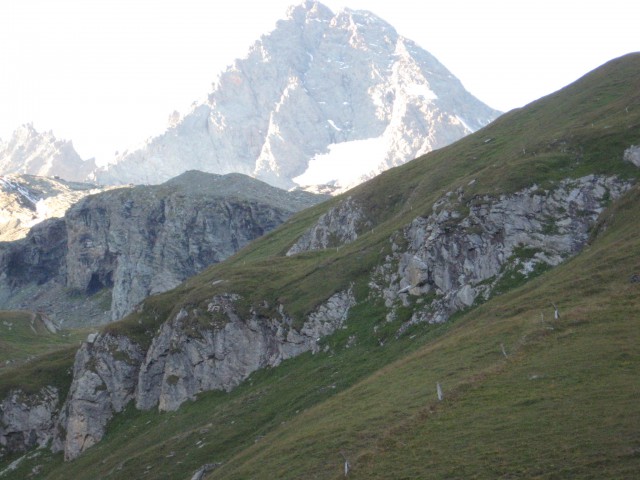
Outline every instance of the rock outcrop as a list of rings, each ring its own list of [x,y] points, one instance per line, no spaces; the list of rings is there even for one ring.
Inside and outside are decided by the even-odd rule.
[[[245,176],[236,174],[221,176],[196,172],[189,172],[160,186],[117,189],[86,197],[71,208],[62,219],[49,220],[35,226],[24,240],[0,245],[0,308],[39,310],[66,324],[97,324],[122,318],[147,296],[170,289],[206,267],[230,256],[251,241],[281,224],[293,213],[319,202],[324,198],[303,192],[285,192]]]
[[[44,447],[54,438],[57,417],[60,406],[59,392],[55,387],[46,386],[34,394],[27,394],[19,390],[12,390],[7,397],[0,402],[0,457],[9,452],[21,452],[36,447]]]
[[[633,145],[624,151],[623,160],[631,163],[636,166],[640,168],[640,146]]]
[[[83,451],[101,440],[104,434],[106,425],[116,412],[121,412],[133,398],[138,370],[144,354],[140,347],[127,337],[107,334],[93,337],[83,344],[76,354],[73,371],[73,381],[60,417],[60,424],[65,433],[64,440],[57,438],[55,443],[58,448],[63,444],[65,460],[73,459]]]
[[[497,117],[499,113],[474,98],[440,62],[413,42],[399,35],[391,25],[367,11],[343,10],[335,14],[318,2],[307,1],[287,11],[286,18],[278,22],[273,32],[264,36],[252,46],[246,58],[236,61],[220,75],[206,101],[197,105],[161,135],[151,139],[140,149],[121,154],[112,165],[96,174],[101,183],[158,183],[191,168],[216,173],[239,172],[254,176],[273,185],[285,188],[328,182],[347,188],[347,178],[362,180],[454,141],[484,126]],[[322,156],[337,146],[369,140],[368,148],[344,160],[339,168],[326,167]],[[311,172],[321,170],[323,179]]]
[[[608,201],[618,198],[631,185],[616,178],[591,175],[574,180],[565,180],[548,190],[534,186],[515,193],[496,198],[485,196],[465,201],[462,189],[449,193],[434,204],[432,214],[427,217],[417,217],[392,243],[393,252],[375,272],[372,284],[383,296],[393,319],[395,306],[399,302],[407,304],[410,297],[428,299],[423,308],[417,309],[408,325],[419,322],[443,323],[453,312],[472,306],[478,298],[487,299],[503,281],[516,280],[547,267],[556,265],[578,252],[588,241],[589,231]]]
[[[317,352],[320,339],[332,333],[343,325],[355,301],[351,289],[333,295],[306,318],[301,327],[296,328],[281,304],[277,309],[277,318],[262,317],[253,309],[248,318],[242,318],[235,305],[241,296],[233,294],[216,295],[209,303],[206,312],[184,309],[161,326],[146,353],[128,338],[109,334],[93,336],[77,351],[71,388],[60,417],[61,435],[55,440],[54,449],[64,449],[66,460],[73,459],[102,438],[108,421],[134,399],[138,409],[149,409],[157,406],[161,410],[174,410],[201,392],[213,390],[231,390],[258,369],[279,364],[284,360],[308,351]]]
[[[353,242],[358,238],[358,234],[371,226],[371,222],[367,219],[363,210],[351,196],[320,216],[315,225],[305,232],[287,252],[286,256],[290,256],[301,252],[324,249],[338,246]]]

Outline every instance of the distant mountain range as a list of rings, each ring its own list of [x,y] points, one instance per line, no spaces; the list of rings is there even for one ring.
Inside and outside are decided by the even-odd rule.
[[[167,130],[135,150],[122,152],[109,166],[97,170],[93,160],[83,162],[73,149],[71,142],[56,140],[51,133],[40,134],[30,125],[21,127],[7,144],[0,145],[0,173],[25,173],[60,177],[70,180],[96,179],[103,184],[158,184],[191,169],[220,174],[235,172],[249,175],[281,188],[328,185],[325,190],[340,191],[427,152],[447,145],[487,124],[500,115],[466,91],[460,81],[435,58],[412,41],[399,35],[391,25],[369,12],[345,9],[335,13],[319,2],[307,1],[289,9],[284,19],[277,22],[275,29],[255,42],[244,59],[237,60],[218,76],[207,99],[182,116],[175,113]]]
[[[10,241],[25,237],[31,227],[49,218],[56,217],[62,217],[68,208],[85,196],[105,190],[93,184],[66,181],[61,179],[25,174],[12,174],[8,175],[0,175],[0,241]]]

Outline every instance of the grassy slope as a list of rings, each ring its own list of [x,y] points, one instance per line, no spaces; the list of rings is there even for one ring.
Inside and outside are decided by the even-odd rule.
[[[88,330],[63,330],[56,333],[49,332],[37,314],[24,311],[0,311],[0,398],[4,398],[7,392],[13,388],[20,388],[25,391],[33,392],[38,390],[44,384],[53,384],[63,389],[70,384],[70,376],[67,371],[72,364],[75,351],[80,343],[87,336]]]
[[[487,128],[454,145],[388,172],[349,193],[365,205],[376,228],[340,251],[316,252],[283,259],[282,253],[328,207],[324,204],[305,211],[228,261],[209,269],[171,292],[148,299],[142,312],[109,327],[146,343],[162,321],[182,306],[202,304],[215,293],[239,290],[250,304],[263,299],[282,302],[298,318],[351,281],[355,281],[361,303],[351,314],[348,328],[327,340],[332,353],[301,356],[277,368],[258,373],[231,394],[209,393],[171,414],[130,411],[115,418],[104,441],[71,464],[62,465],[60,456],[42,451],[15,473],[19,479],[35,464],[44,464],[47,478],[144,478],[183,478],[205,463],[225,461],[217,476],[309,477],[330,478],[341,474],[341,450],[353,462],[353,475],[411,478],[428,463],[442,476],[500,476],[477,467],[493,467],[499,457],[513,475],[528,476],[525,449],[506,449],[521,429],[535,437],[539,413],[558,409],[559,415],[576,416],[572,405],[593,403],[591,392],[570,368],[587,353],[603,358],[602,372],[614,370],[605,348],[597,340],[610,330],[599,327],[609,315],[598,305],[625,297],[616,303],[621,323],[610,325],[629,349],[628,374],[612,377],[614,410],[601,401],[592,409],[625,412],[637,426],[637,410],[624,399],[635,393],[625,383],[637,362],[637,350],[633,350],[633,314],[638,291],[625,282],[633,268],[638,269],[638,247],[619,223],[578,259],[529,283],[525,288],[500,297],[440,327],[421,327],[396,340],[392,334],[398,325],[384,323],[382,306],[365,301],[367,276],[389,246],[389,235],[419,214],[430,214],[432,202],[447,191],[464,185],[467,195],[512,191],[526,185],[597,172],[637,176],[636,168],[621,163],[622,151],[637,140],[640,127],[640,55],[614,61],[563,91],[505,115]],[[633,466],[639,446],[621,431],[614,434],[621,449],[606,447],[604,455],[630,451],[622,463]],[[541,310],[550,318],[550,299],[561,305],[564,318],[551,329],[539,322]],[[548,425],[557,426],[556,442],[550,442],[549,453],[562,450],[557,439],[583,424],[577,421],[564,426],[553,416]],[[553,476],[545,461],[544,445],[530,455],[542,476]],[[435,384],[442,382],[447,398],[442,404],[435,401]],[[469,430],[476,409],[488,418]],[[630,231],[638,238],[634,216],[627,214]],[[500,342],[510,353],[509,361],[501,357]],[[355,345],[345,348],[351,335],[358,337]],[[505,415],[513,420],[511,431],[502,419]],[[549,392],[555,392],[565,400],[559,403]],[[623,250],[610,251],[620,241]],[[6,384],[6,376],[0,375],[0,387]],[[459,463],[462,451],[470,458]],[[557,350],[563,342],[572,348]],[[578,462],[580,454],[567,455]],[[629,205],[639,207],[636,197]],[[608,420],[617,427],[615,416]]]
[[[611,214],[606,232],[582,255],[511,293],[498,297],[462,317],[448,333],[305,413],[227,462],[210,478],[341,478],[343,452],[352,464],[351,478],[633,478],[640,469],[640,382],[640,284],[629,281],[640,269],[640,189],[636,188]],[[552,320],[551,300],[561,306],[561,319]],[[445,400],[437,402],[435,383],[443,384]],[[509,358],[503,356],[500,344],[504,345]]]

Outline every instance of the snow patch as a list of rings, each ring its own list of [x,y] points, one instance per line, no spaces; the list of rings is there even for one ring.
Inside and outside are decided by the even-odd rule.
[[[473,130],[459,115],[456,115],[455,118],[462,124],[464,128],[470,132],[474,132],[474,128]]]
[[[329,153],[317,155],[311,159],[305,172],[299,176],[292,179],[300,186],[326,184],[338,184],[342,186],[351,185],[359,181],[362,177],[374,172],[379,172],[380,165],[384,160],[387,150],[387,143],[383,136],[375,138],[338,143],[329,145]]]
[[[328,122],[334,129],[338,131],[342,131],[342,129],[337,126],[333,120],[329,119]]]

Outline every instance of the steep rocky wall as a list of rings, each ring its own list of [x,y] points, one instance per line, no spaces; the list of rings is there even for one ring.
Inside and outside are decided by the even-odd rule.
[[[12,390],[7,397],[0,402],[0,458],[6,453],[26,451],[32,448],[46,446],[54,436],[60,399],[58,390],[54,387],[46,386],[34,394],[27,394],[19,390]]]
[[[390,310],[390,319],[394,314],[394,306],[400,303],[409,304],[409,298],[429,298],[428,303],[413,314],[410,324],[424,321],[436,323],[443,322],[454,312],[471,306],[479,298],[487,298],[505,275],[525,277],[537,270],[556,265],[578,252],[587,242],[590,228],[595,222],[609,200],[617,199],[631,185],[614,177],[602,177],[591,175],[574,180],[565,180],[548,190],[534,186],[509,195],[477,197],[465,203],[462,189],[448,194],[435,203],[431,215],[414,219],[392,243],[393,252],[375,272],[372,284],[378,289]]]
[[[54,445],[54,449],[64,448],[65,460],[73,459],[83,451],[102,439],[108,421],[116,413],[122,411],[129,401],[133,399],[136,379],[140,364],[144,356],[142,349],[126,337],[106,334],[96,337],[90,337],[90,341],[84,342],[76,354],[73,372],[73,380],[65,403],[60,416],[60,423],[65,433],[64,440],[58,436]]]
[[[65,260],[67,253],[67,233],[64,220],[56,218],[47,220],[33,227],[26,238],[13,242],[0,244],[0,303],[9,300],[13,293],[13,287],[19,287],[28,283],[43,284],[55,278],[63,280],[66,271]]]
[[[184,309],[161,326],[146,353],[128,338],[106,334],[91,338],[77,351],[73,374],[73,381],[59,420],[60,429],[53,446],[54,450],[63,450],[68,461],[101,440],[109,420],[133,399],[138,409],[158,408],[163,411],[176,409],[187,400],[194,399],[198,393],[211,390],[231,390],[258,369],[279,364],[284,360],[308,351],[317,351],[320,339],[341,327],[355,301],[353,293],[349,290],[335,294],[308,316],[300,329],[294,328],[292,319],[285,313],[284,307],[279,305],[277,318],[267,318],[252,311],[248,318],[241,318],[235,304],[241,297],[233,294],[216,295],[210,301],[206,312]]]
[[[120,202],[105,201],[105,197],[94,197],[71,209],[66,219],[69,238],[69,251],[67,257],[67,286],[90,293],[106,288],[113,288],[111,311],[112,320],[117,320],[131,311],[134,306],[149,295],[169,290],[206,267],[226,258],[251,241],[283,222],[292,212],[251,201],[214,198],[190,198],[179,195],[160,196],[150,190],[147,195],[128,198],[124,195],[119,195]]]
[[[40,310],[55,320],[71,326],[104,323],[122,318],[147,296],[166,291],[207,267],[228,257],[253,240],[281,224],[295,212],[319,202],[324,198],[303,192],[287,192],[242,175],[219,176],[197,172],[189,172],[160,186],[117,189],[86,197],[69,209],[63,219],[49,220],[35,226],[24,240],[0,244],[0,308]]]

